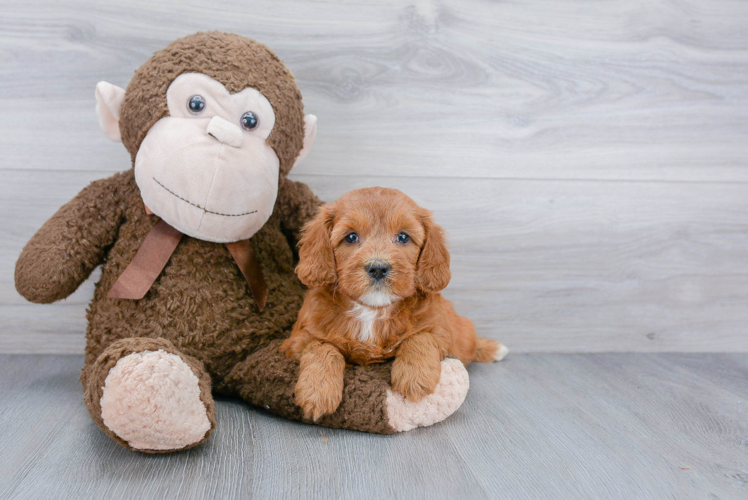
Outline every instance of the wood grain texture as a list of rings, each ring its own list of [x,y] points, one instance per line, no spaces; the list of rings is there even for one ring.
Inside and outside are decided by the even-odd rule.
[[[517,352],[686,351],[748,351],[748,147],[748,6],[745,2],[692,0],[490,2],[485,0],[339,2],[295,0],[246,2],[42,0],[8,0],[0,20],[0,88],[4,102],[0,118],[0,169],[5,177],[0,192],[0,352],[82,352],[85,307],[91,295],[91,281],[64,303],[43,307],[26,304],[13,288],[12,269],[22,246],[48,217],[89,182],[129,167],[129,159],[122,145],[111,143],[99,130],[93,110],[95,82],[105,79],[122,87],[151,53],[178,37],[198,30],[219,29],[254,37],[275,49],[295,74],[308,111],[319,115],[319,131],[313,151],[293,173],[328,201],[355,187],[382,185],[400,188],[433,211],[452,237],[454,281],[446,293],[486,336],[502,339]]]
[[[367,170],[375,167],[384,175],[456,175],[483,177],[746,181],[744,138],[748,129],[748,31],[748,5],[734,1],[645,0],[636,2],[541,1],[512,3],[477,0],[348,2],[295,0],[250,2],[138,1],[109,2],[74,0],[58,3],[47,0],[6,0],[0,38],[4,55],[2,87],[5,102],[2,147],[15,146],[1,161],[4,168],[80,168],[123,168],[113,157],[124,157],[121,149],[107,144],[92,114],[94,84],[103,78],[123,87],[148,56],[175,38],[198,30],[219,29],[251,36],[268,44],[286,61],[298,79],[308,110],[321,116],[315,155],[298,173],[349,174],[365,158]],[[93,157],[80,153],[80,145],[99,154]],[[46,148],[38,148],[40,135],[45,137]]]
[[[44,498],[507,498],[640,499],[745,498],[748,482],[747,427],[744,410],[748,404],[748,354],[590,354],[586,355],[512,354],[502,363],[470,366],[471,390],[461,410],[442,424],[394,436],[377,436],[305,425],[278,419],[235,400],[221,400],[216,404],[218,427],[208,443],[186,452],[168,455],[142,455],[115,445],[90,419],[82,401],[78,375],[81,356],[0,356],[0,427],[0,497],[11,499]]]

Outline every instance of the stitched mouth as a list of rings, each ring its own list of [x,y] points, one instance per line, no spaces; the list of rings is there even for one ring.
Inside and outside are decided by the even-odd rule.
[[[207,213],[228,217],[237,217],[254,214],[257,210],[252,211],[238,214],[229,214],[213,211],[201,206],[186,199],[180,196],[174,192],[169,189],[163,184],[154,177],[153,176],[153,180],[161,187],[166,191],[172,195],[180,200],[201,210]]]

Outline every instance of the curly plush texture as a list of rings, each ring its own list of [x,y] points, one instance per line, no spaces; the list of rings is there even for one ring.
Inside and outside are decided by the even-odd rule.
[[[227,379],[228,385],[239,387],[239,395],[249,402],[290,419],[312,423],[311,419],[304,418],[303,411],[296,405],[288,406],[286,401],[294,401],[294,390],[299,371],[299,364],[287,358],[280,350],[281,341],[277,340],[235,367]],[[383,434],[390,434],[396,431],[389,426],[385,404],[386,392],[390,386],[391,363],[375,365],[346,367],[343,398],[337,412],[325,416],[314,423],[328,427],[343,428]]]

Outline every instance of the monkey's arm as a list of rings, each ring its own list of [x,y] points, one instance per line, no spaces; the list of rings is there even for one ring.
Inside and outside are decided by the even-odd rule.
[[[280,213],[283,229],[286,234],[292,239],[292,243],[294,248],[299,239],[301,230],[306,223],[314,217],[318,209],[323,203],[311,190],[306,184],[293,181],[281,176],[277,209]]]
[[[300,366],[298,361],[290,359],[279,350],[281,340],[276,340],[251,355],[235,367],[224,381],[224,388],[253,404],[285,418],[313,423],[328,427],[343,428],[373,433],[388,434],[410,430],[416,427],[432,425],[445,419],[457,410],[465,399],[469,385],[468,373],[461,361],[451,358],[441,361],[441,379],[434,392],[418,402],[407,401],[402,395],[391,390],[390,381],[392,363],[375,364],[364,366],[354,365],[345,367],[342,400],[334,413],[323,416],[316,422],[304,417],[304,412],[296,403],[294,392],[299,375]]]
[[[60,208],[37,232],[26,245],[18,259],[15,269],[15,285],[19,293],[31,302],[40,303],[50,303],[66,297],[73,293],[98,265],[103,262],[108,247],[113,244],[124,215],[124,205],[122,201],[122,192],[126,184],[127,172],[94,182],[85,188],[72,200]]]

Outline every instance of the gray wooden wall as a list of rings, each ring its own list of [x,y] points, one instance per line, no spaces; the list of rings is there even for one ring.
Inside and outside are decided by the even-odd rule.
[[[26,303],[13,288],[13,265],[23,245],[50,215],[91,181],[130,167],[126,151],[99,132],[94,111],[94,85],[101,79],[124,87],[137,67],[171,40],[196,31],[218,29],[257,38],[275,50],[295,74],[308,111],[320,117],[316,148],[293,175],[329,201],[356,187],[379,185],[399,188],[433,211],[451,236],[454,278],[446,293],[486,336],[500,339],[516,351],[748,351],[748,2],[718,0],[560,1],[331,1],[285,0],[204,2],[4,0],[0,20],[0,262],[0,352],[82,353],[85,307],[92,293],[93,280],[59,305],[41,306]]]

